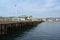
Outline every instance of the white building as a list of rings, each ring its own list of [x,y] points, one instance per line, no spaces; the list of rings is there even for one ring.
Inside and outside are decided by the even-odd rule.
[[[20,18],[16,17],[12,18],[12,21],[20,21]]]
[[[32,20],[32,16],[21,16],[19,17],[13,17],[12,20],[15,21],[21,21]]]
[[[60,20],[60,19],[56,19],[57,21]]]

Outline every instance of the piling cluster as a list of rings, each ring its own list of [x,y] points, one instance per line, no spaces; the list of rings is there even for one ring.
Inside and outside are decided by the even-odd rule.
[[[38,24],[44,21],[3,21],[5,22],[1,21],[0,24],[0,35],[4,35],[14,32],[19,29],[27,28],[29,26],[33,27],[33,26]]]

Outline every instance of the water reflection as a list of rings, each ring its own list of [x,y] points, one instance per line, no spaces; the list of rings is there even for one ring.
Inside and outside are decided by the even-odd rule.
[[[4,36],[1,38],[0,36],[0,39],[5,40],[60,40],[60,22],[45,22],[43,23],[42,23],[36,26],[32,27],[33,26],[29,26],[26,28],[24,28],[24,30],[21,29],[17,31],[10,35]]]
[[[18,37],[14,39],[17,40],[60,40],[60,22],[45,22],[41,24],[40,24],[32,30],[28,32],[27,31],[25,35],[24,33],[24,37],[23,35],[22,38]]]
[[[24,33],[25,32],[30,30],[37,26],[38,25],[33,25],[35,26],[27,26],[29,27],[25,26],[24,28],[18,29],[14,32],[13,33],[9,33],[9,34],[4,36],[0,36],[0,40],[13,40],[18,37],[22,37]]]

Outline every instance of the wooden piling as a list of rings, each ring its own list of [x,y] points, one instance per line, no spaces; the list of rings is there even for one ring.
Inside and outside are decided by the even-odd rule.
[[[18,29],[23,29],[28,27],[29,26],[33,27],[35,25],[43,21],[26,21],[28,22],[25,21],[23,22],[7,22],[3,23],[5,22],[1,23],[0,24],[0,35],[8,34],[9,33],[14,32]]]

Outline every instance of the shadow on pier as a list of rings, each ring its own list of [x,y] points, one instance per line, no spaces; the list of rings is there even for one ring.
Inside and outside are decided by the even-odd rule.
[[[16,31],[10,32],[11,31],[9,27],[8,29],[8,33],[10,34],[6,35],[0,36],[0,40],[14,40],[14,38],[18,37],[22,37],[25,31],[28,31],[34,28],[35,26],[36,28],[38,24],[36,24],[32,26],[27,25],[20,28],[21,27],[17,28],[12,28]]]

